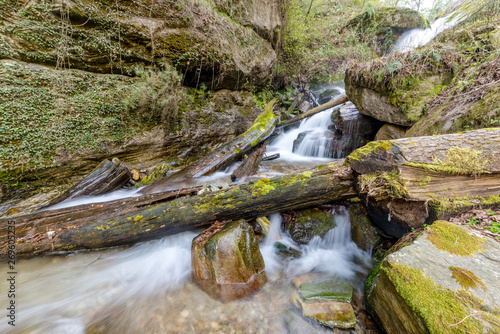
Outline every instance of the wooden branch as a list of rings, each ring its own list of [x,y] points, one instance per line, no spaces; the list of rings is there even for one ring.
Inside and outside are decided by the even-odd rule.
[[[285,126],[299,121],[303,119],[314,115],[318,113],[327,109],[332,108],[339,105],[347,102],[348,100],[347,96],[344,95],[334,100],[328,102],[324,104],[310,110],[305,113],[302,114],[289,120],[284,121],[279,123],[278,126]]]

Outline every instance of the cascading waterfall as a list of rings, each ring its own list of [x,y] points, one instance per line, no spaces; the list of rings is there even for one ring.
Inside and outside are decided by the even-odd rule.
[[[333,107],[301,121],[299,127],[294,129],[288,130],[283,133],[269,144],[266,154],[271,155],[279,152],[281,159],[293,161],[308,160],[312,157],[319,158],[331,158],[336,155],[332,150],[332,143],[335,139],[332,133],[331,129],[335,126],[331,119]],[[341,92],[335,98],[345,94],[345,90],[339,87],[335,87]]]
[[[436,20],[431,24],[429,28],[425,29],[413,29],[404,33],[396,42],[391,50],[402,52],[409,51],[415,48],[426,44],[443,31],[454,26],[461,20],[462,16],[454,12]]]

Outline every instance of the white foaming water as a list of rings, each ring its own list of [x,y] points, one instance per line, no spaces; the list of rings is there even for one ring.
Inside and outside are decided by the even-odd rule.
[[[366,274],[371,266],[371,257],[369,252],[362,251],[352,240],[350,232],[351,228],[348,211],[343,207],[335,217],[336,227],[327,232],[323,239],[316,236],[306,245],[302,247],[302,257],[290,261],[286,269],[289,276],[293,277],[312,272],[324,273],[329,275],[336,276],[346,279],[351,280],[355,278],[356,274],[361,273]]]
[[[280,159],[291,161],[310,161],[312,157],[325,160],[329,160],[329,147],[333,139],[329,138],[325,135],[328,131],[328,126],[332,125],[331,116],[333,109],[333,107],[303,120],[298,128],[289,130],[274,139],[272,143],[268,146],[266,154],[271,155],[276,153],[280,153]],[[304,137],[293,153],[293,146],[294,142],[302,132]],[[345,90],[340,87],[336,87],[340,92],[339,96],[345,94]]]
[[[110,193],[96,196],[82,196],[75,198],[63,201],[59,203],[44,209],[42,211],[58,209],[86,204],[106,202],[135,196],[139,196],[138,192],[140,191],[140,188],[135,188],[133,189],[122,189],[111,192]]]
[[[410,51],[415,48],[426,44],[443,31],[454,26],[461,20],[462,16],[451,13],[444,17],[440,18],[436,20],[431,24],[429,28],[425,29],[413,29],[404,33],[396,42],[391,50],[396,50],[400,52]],[[454,14],[455,16],[451,18]]]
[[[260,247],[266,266],[266,275],[272,279],[276,278],[280,270],[284,270],[289,279],[312,272],[320,273],[343,278],[349,280],[353,280],[357,274],[366,274],[371,267],[371,259],[370,252],[366,252],[358,248],[356,244],[352,241],[350,232],[351,228],[348,211],[343,206],[335,216],[336,227],[332,229],[322,238],[316,236],[306,245],[297,245],[286,232],[281,232],[281,223],[282,219],[280,214],[275,214],[270,217],[271,225],[269,233],[265,240]],[[287,247],[299,250],[302,254],[299,258],[293,259],[289,262],[283,263],[274,246],[275,241],[278,241]]]
[[[17,264],[16,268],[19,273],[17,284],[21,293],[16,297],[17,313],[16,331],[29,330],[30,333],[85,333],[85,326],[90,317],[100,313],[108,314],[115,308],[119,309],[121,304],[141,298],[147,298],[171,289],[179,288],[191,278],[191,243],[195,233],[183,233],[158,240],[141,244],[125,250],[114,250],[103,252],[80,253],[64,257],[46,257],[23,261]],[[4,321],[0,324],[0,333],[9,333],[13,328]],[[2,305],[8,305],[2,293],[0,300]],[[7,291],[4,280],[0,285],[3,291]],[[7,265],[2,265],[2,271],[7,272]]]

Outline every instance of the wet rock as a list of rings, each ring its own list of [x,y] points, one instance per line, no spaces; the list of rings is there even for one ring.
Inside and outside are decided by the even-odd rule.
[[[212,297],[225,302],[250,296],[262,287],[266,280],[264,269],[265,265],[256,240],[252,227],[243,220],[227,223],[224,227],[215,225],[192,240],[192,263],[194,280],[200,288]]]
[[[389,140],[403,138],[406,132],[407,128],[392,124],[387,123],[382,126],[376,134],[375,136],[375,140]]]
[[[273,246],[276,252],[284,257],[292,257],[297,258],[301,256],[302,254],[300,250],[290,247],[280,242],[275,242]]]
[[[329,300],[342,301],[348,303],[350,303],[352,299],[353,289],[351,285],[348,281],[338,278],[320,282],[305,282],[300,285],[299,289],[299,293],[301,297],[308,301],[313,300]]]
[[[293,240],[300,244],[306,244],[315,236],[323,237],[330,229],[334,228],[336,224],[333,215],[326,213],[319,209],[309,209],[307,210],[299,211],[296,217],[288,224],[288,230]]]
[[[373,250],[376,246],[380,245],[383,241],[378,228],[372,222],[365,207],[361,203],[356,203],[351,205],[349,209],[349,214],[351,225],[351,235],[352,239],[361,250],[368,251]]]
[[[496,333],[500,332],[498,310],[500,306],[500,291],[498,287],[498,278],[500,274],[500,244],[492,239],[482,238],[472,234],[470,230],[442,221],[437,221],[413,241],[407,240],[407,245],[386,257],[378,269],[374,269],[367,284],[368,298],[368,305],[388,333]]]
[[[356,319],[353,308],[350,303],[333,300],[310,300],[303,298],[300,294],[296,293],[292,295],[292,301],[295,306],[301,310],[303,316],[316,320],[321,324],[330,327],[347,329],[356,327]]]
[[[336,97],[340,95],[340,91],[338,89],[334,88],[329,88],[320,93],[319,96],[318,102],[320,105],[326,103],[330,101]]]

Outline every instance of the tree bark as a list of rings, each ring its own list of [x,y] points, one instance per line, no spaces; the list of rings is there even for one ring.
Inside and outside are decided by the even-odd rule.
[[[500,129],[483,129],[456,134],[398,139],[399,140],[372,142],[347,157],[346,162],[358,175],[358,189],[368,207],[371,218],[388,234],[399,237],[410,231],[431,223],[437,219],[445,219],[476,207],[500,207]],[[450,149],[459,147],[458,158],[449,160]],[[482,166],[479,175],[474,175],[472,167],[475,165]],[[473,160],[471,153],[479,153],[479,159]],[[466,168],[459,167],[463,161]]]
[[[90,249],[129,244],[153,239],[188,230],[193,230],[205,227],[217,220],[249,219],[284,210],[302,208],[355,197],[352,172],[349,168],[339,168],[333,165],[326,165],[313,171],[266,179],[235,186],[228,189],[201,195],[194,195],[202,187],[125,199],[104,203],[91,204],[51,211],[41,212],[15,218],[16,256],[30,256],[55,251],[68,251],[82,249]],[[0,260],[6,260],[8,252],[9,219],[0,219]],[[185,197],[176,198],[182,191]]]
[[[263,158],[267,145],[265,144],[260,147],[250,154],[236,170],[232,173],[231,178],[233,182],[244,177],[256,174],[259,168],[259,164],[260,164]]]
[[[348,100],[347,96],[344,95],[334,100],[328,102],[310,110],[305,113],[302,114],[289,120],[285,121],[279,123],[278,126],[285,126],[299,121],[307,117],[309,117],[327,109],[332,108],[339,105],[347,102]]]

